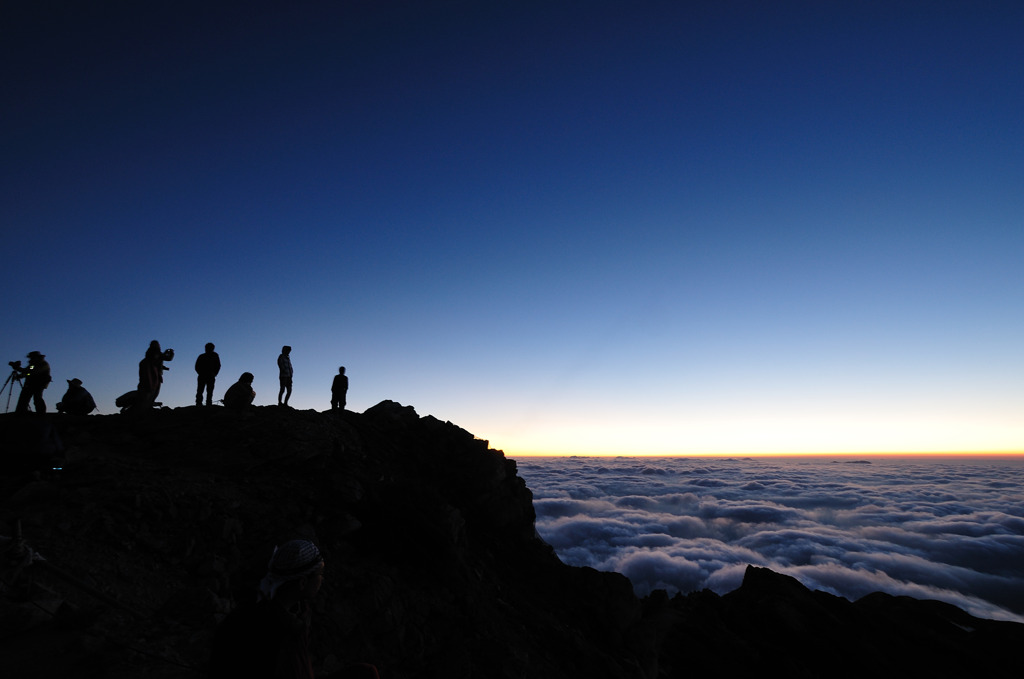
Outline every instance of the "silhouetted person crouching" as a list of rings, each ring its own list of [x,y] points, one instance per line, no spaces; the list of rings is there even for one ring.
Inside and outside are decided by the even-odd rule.
[[[68,388],[61,400],[56,406],[57,412],[66,413],[72,415],[87,415],[97,408],[95,401],[89,392],[84,388],[81,379],[75,378],[68,381]]]
[[[206,406],[212,405],[212,399],[215,381],[221,367],[219,356],[214,350],[216,346],[212,343],[206,343],[205,352],[197,357],[195,368],[197,376],[196,406],[202,405],[203,392],[206,391]]]
[[[255,392],[252,387],[254,376],[252,373],[246,372],[240,376],[239,380],[230,387],[225,394],[223,400],[224,406],[229,409],[238,410],[244,410],[249,408],[253,403],[255,396]]]

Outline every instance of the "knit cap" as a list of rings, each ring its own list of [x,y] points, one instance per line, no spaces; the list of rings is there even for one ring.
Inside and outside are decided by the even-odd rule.
[[[324,560],[317,546],[312,542],[304,540],[293,540],[276,547],[268,565],[268,571],[260,584],[260,592],[263,598],[272,599],[279,586],[286,582],[303,578],[316,572]]]

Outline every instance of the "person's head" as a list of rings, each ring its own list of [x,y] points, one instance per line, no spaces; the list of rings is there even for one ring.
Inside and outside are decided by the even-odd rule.
[[[30,363],[41,360],[46,357],[38,351],[32,351],[27,354],[27,358],[30,359]]]
[[[286,355],[290,354],[291,348],[291,346],[286,345],[282,347],[282,353]]]
[[[319,549],[313,542],[305,540],[292,540],[281,545],[275,549],[268,565],[268,571],[260,585],[260,592],[264,598],[273,599],[283,594],[300,599],[312,599],[319,590],[322,583],[325,563]]]
[[[240,377],[239,381],[243,383],[251,385],[254,379],[254,375],[249,372],[244,372]]]
[[[339,367],[339,373],[340,375],[344,375],[346,370],[344,366],[340,366],[342,367]]]
[[[83,383],[79,378],[74,378],[68,381],[69,388],[81,388]]]
[[[205,345],[205,349],[206,353],[211,353],[215,350],[215,345],[212,343],[206,343]]]

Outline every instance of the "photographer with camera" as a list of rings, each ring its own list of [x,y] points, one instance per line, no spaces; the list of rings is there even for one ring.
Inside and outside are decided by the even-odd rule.
[[[174,357],[174,349],[161,350],[158,340],[152,340],[143,360],[139,362],[138,406],[144,407],[151,407],[155,405],[163,379],[163,371],[170,369],[164,366],[164,361],[171,361]]]
[[[45,360],[45,356],[37,351],[33,351],[26,355],[29,361],[28,367],[22,367],[20,362],[10,362],[11,366],[17,374],[25,380],[16,408],[17,413],[28,413],[28,404],[31,399],[37,413],[46,413],[46,406],[41,395],[52,380],[50,366]]]

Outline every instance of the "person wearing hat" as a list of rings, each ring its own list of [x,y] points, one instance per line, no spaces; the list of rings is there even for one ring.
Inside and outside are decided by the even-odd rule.
[[[309,649],[309,633],[311,618],[311,603],[322,585],[325,561],[318,547],[309,540],[291,540],[275,548],[268,565],[267,573],[259,585],[256,601],[241,604],[226,617],[215,634],[210,661],[210,679],[225,677],[243,677],[247,679],[315,679]],[[330,679],[355,678],[375,679],[379,675],[373,665],[355,665],[330,675]]]
[[[86,415],[96,409],[96,404],[92,396],[82,385],[82,380],[75,378],[68,381],[68,388],[61,401],[56,406],[58,412],[74,415]]]
[[[52,380],[50,366],[45,360],[45,356],[37,351],[33,351],[26,355],[30,362],[26,368],[16,368],[24,379],[24,384],[16,408],[16,412],[28,413],[28,403],[31,398],[37,413],[46,413],[46,407],[42,394]]]

